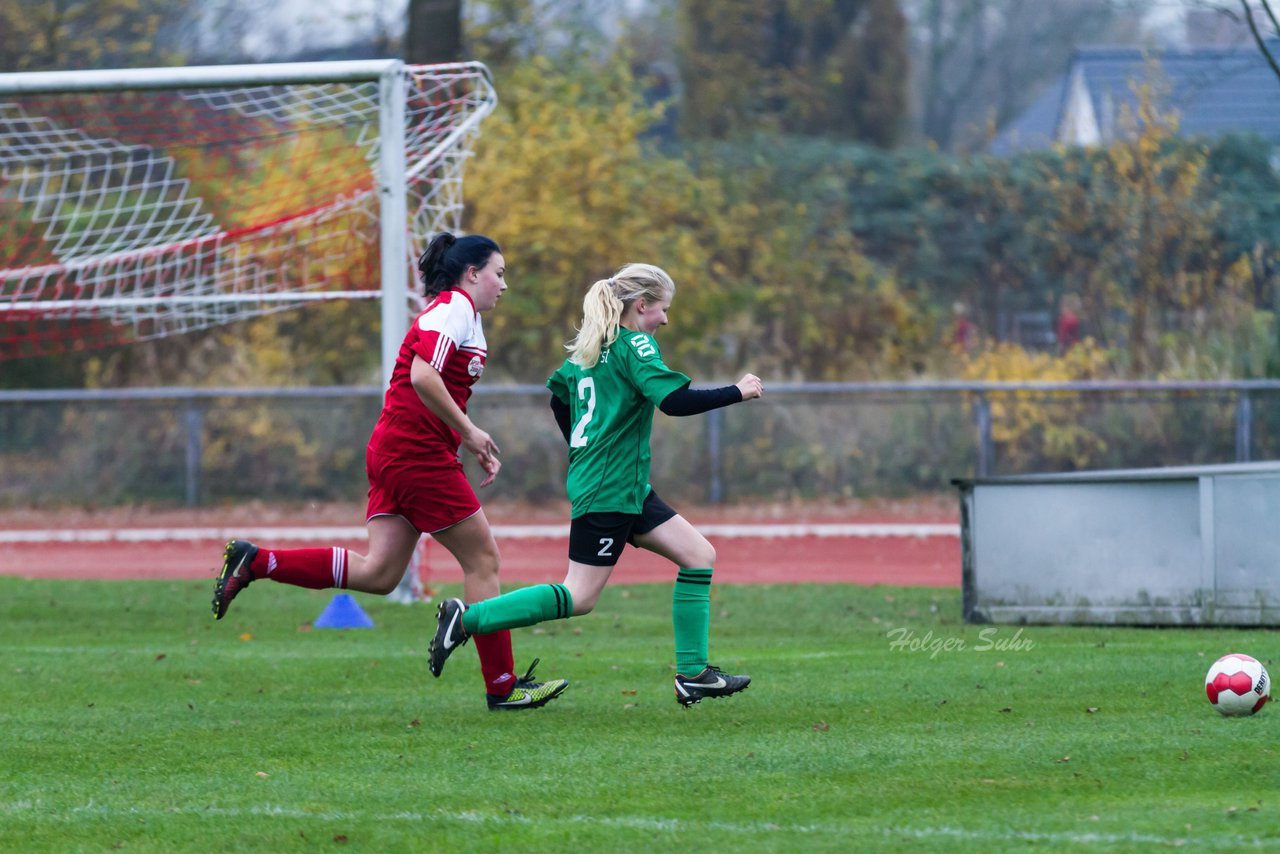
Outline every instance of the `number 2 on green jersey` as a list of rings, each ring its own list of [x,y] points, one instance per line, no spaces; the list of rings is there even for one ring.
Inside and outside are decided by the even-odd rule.
[[[586,410],[573,429],[570,441],[570,448],[583,447],[589,442],[585,432],[588,424],[592,418],[595,406],[595,392],[593,379],[589,377],[583,377],[577,385],[578,396],[580,400],[586,399]]]

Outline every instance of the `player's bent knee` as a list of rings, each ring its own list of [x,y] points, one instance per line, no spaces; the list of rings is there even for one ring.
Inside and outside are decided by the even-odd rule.
[[[399,576],[392,578],[388,576],[384,574],[370,578],[365,585],[365,591],[377,595],[385,595],[390,593],[395,590],[403,576]]]
[[[396,588],[403,577],[405,570],[405,566],[397,566],[392,564],[366,560],[363,569],[358,575],[352,574],[348,580],[347,588],[378,595],[385,595],[391,592]]]
[[[709,568],[714,567],[717,555],[714,547],[709,542],[700,546],[691,548],[682,553],[683,560],[676,561],[682,566],[700,568]]]
[[[575,590],[570,587],[570,596],[572,600],[571,616],[582,616],[591,612],[597,604],[600,594],[600,590]]]

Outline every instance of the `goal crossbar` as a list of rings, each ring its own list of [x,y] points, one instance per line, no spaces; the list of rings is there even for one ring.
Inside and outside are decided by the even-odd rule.
[[[0,75],[0,95],[45,93],[98,92],[125,89],[146,89],[155,90],[253,85],[273,85],[327,83],[343,83],[378,80],[383,74],[396,72],[404,64],[399,59],[348,61],[164,67],[125,69],[107,69],[12,73]],[[471,63],[457,63],[430,67],[444,70],[453,69],[463,72],[475,65]]]

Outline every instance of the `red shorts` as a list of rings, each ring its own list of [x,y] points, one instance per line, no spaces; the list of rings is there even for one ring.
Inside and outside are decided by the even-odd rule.
[[[462,464],[455,456],[450,460],[437,457],[429,459],[385,455],[368,448],[366,454],[366,468],[369,484],[367,519],[382,515],[396,515],[404,518],[420,533],[433,533],[455,525],[478,512],[481,505],[464,473]]]

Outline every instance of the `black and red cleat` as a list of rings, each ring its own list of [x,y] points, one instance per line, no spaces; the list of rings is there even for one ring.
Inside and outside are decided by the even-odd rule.
[[[257,546],[250,542],[242,540],[232,540],[227,543],[224,550],[224,559],[221,572],[216,582],[212,608],[215,618],[219,620],[225,615],[231,602],[239,592],[255,579],[249,568],[259,550]]]

